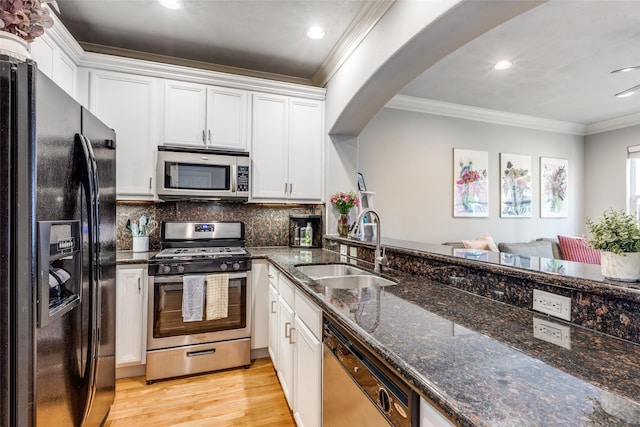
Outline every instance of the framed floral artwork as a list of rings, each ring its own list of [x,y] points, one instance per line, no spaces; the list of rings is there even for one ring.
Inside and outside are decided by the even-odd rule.
[[[568,160],[564,159],[550,158],[540,157],[540,192],[541,198],[540,202],[541,208],[541,217],[546,218],[568,218]]]
[[[488,180],[488,152],[484,151],[461,149],[454,148],[454,163],[453,168],[454,192],[453,199],[454,217],[488,217],[489,209],[488,203],[489,199],[488,191],[489,187]]]
[[[501,217],[531,217],[531,203],[532,199],[531,180],[531,157],[524,155],[510,154],[500,153],[501,177]]]

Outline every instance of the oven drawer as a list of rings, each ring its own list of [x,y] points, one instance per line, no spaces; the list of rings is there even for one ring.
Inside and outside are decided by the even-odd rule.
[[[241,366],[250,366],[250,338],[187,346],[159,350],[147,351],[146,382],[155,380],[218,370]]]

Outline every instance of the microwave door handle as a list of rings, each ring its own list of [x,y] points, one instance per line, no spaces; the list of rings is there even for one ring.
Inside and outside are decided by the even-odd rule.
[[[233,163],[235,164],[231,164],[231,173],[230,192],[234,194],[236,193],[237,183],[237,164]]]

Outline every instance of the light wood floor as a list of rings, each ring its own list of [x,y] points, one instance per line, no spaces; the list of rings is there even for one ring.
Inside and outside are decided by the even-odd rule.
[[[117,380],[115,400],[104,427],[136,426],[191,426],[295,426],[270,359],[255,359],[249,369],[240,368],[207,374],[156,382],[147,386],[143,377],[136,377]]]

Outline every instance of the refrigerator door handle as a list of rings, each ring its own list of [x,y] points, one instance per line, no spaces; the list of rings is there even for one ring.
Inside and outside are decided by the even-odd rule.
[[[98,248],[97,242],[99,242],[99,225],[97,221],[98,215],[98,204],[97,179],[95,167],[95,159],[90,141],[81,134],[76,134],[76,140],[81,146],[84,162],[82,184],[86,194],[86,200],[88,213],[89,231],[89,267],[90,271],[89,278],[93,290],[93,294],[89,305],[95,309],[92,310],[93,315],[90,320],[94,324],[90,327],[91,333],[89,352],[87,356],[88,372],[88,378],[91,378],[91,388],[88,395],[83,418],[84,421],[90,412],[95,394],[95,383],[97,363],[98,340],[101,308],[100,303]]]

